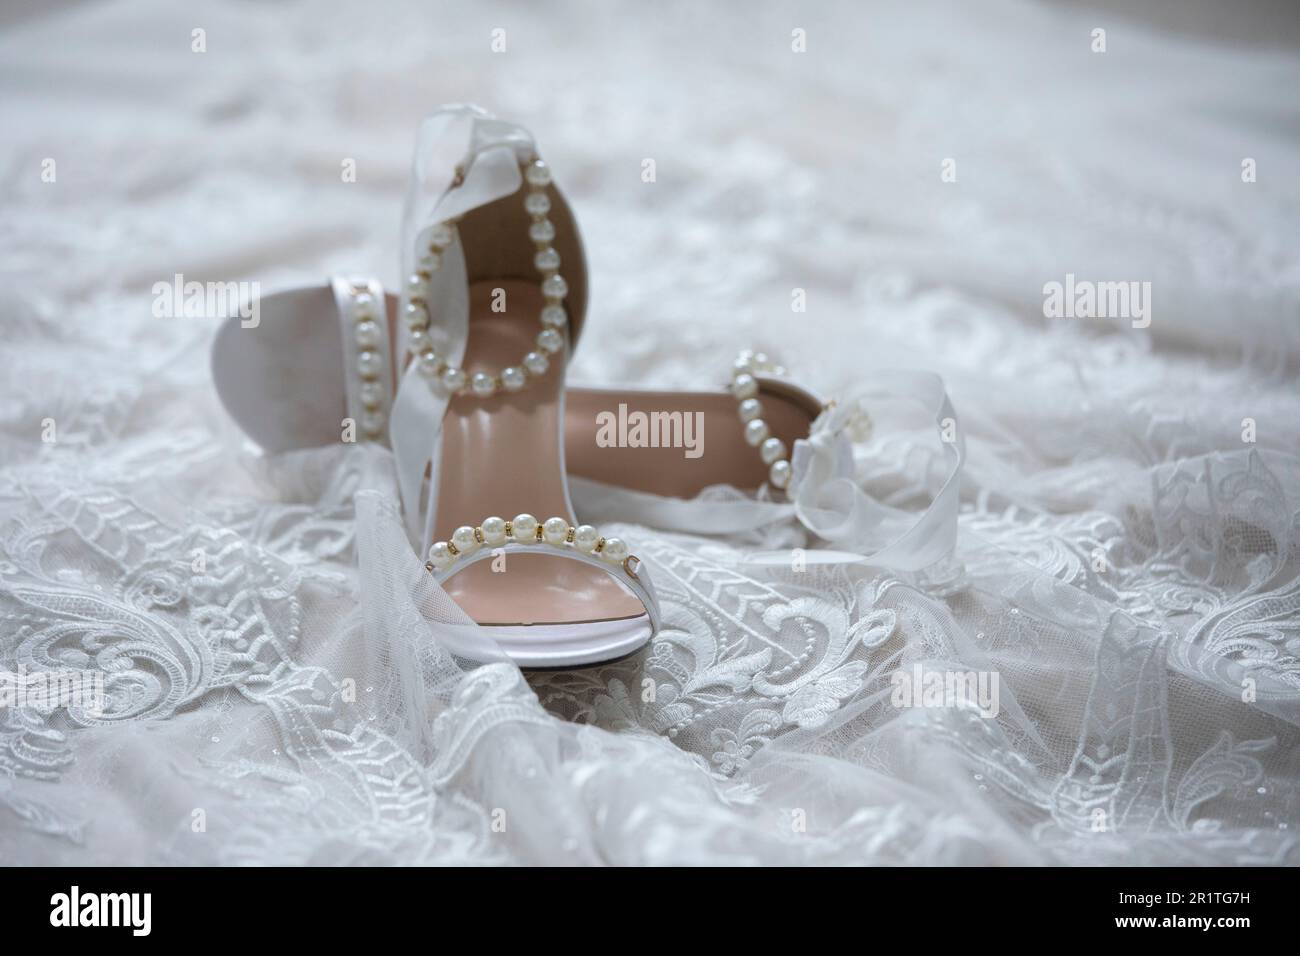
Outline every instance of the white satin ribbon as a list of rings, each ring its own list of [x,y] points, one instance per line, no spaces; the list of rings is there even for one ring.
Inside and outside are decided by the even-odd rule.
[[[852,388],[814,422],[810,436],[795,443],[791,461],[793,473],[789,494],[800,521],[816,535],[855,554],[855,562],[912,571],[928,567],[952,554],[956,545],[961,470],[965,460],[965,442],[941,377],[926,371],[875,371],[868,382]],[[860,404],[879,397],[915,400],[933,415],[948,468],[941,485],[931,504],[920,515],[885,505],[866,492],[855,479],[854,447],[849,435]]]
[[[472,106],[454,105],[439,109],[421,122],[403,214],[401,236],[404,276],[415,272],[416,252],[428,243],[424,235],[431,228],[519,190],[523,182],[518,162],[536,152],[530,133]],[[436,482],[438,437],[450,396],[430,385],[413,364],[402,375],[391,414],[390,433],[407,533],[418,550],[426,544],[420,494],[426,470],[433,463],[432,474]],[[464,251],[458,236],[443,254],[440,267],[433,272],[427,304],[430,317],[429,332],[435,351],[451,365],[461,365],[468,336],[469,297]],[[401,321],[396,356],[405,356],[410,332]],[[436,499],[436,487],[431,486],[428,501],[430,511]],[[410,301],[403,291],[402,307]]]
[[[805,563],[885,566],[905,572],[926,569],[951,556],[956,546],[961,471],[965,458],[965,443],[952,405],[939,375],[922,371],[872,371],[872,381],[850,390],[814,422],[809,437],[794,443],[788,501],[679,499],[623,489],[577,478],[570,479],[579,513],[592,522],[624,521],[693,534],[742,534],[795,517],[812,532],[834,545],[836,549],[806,549]],[[873,498],[857,481],[853,435],[860,407],[869,407],[873,398],[916,401],[933,415],[948,469],[932,502],[920,513],[890,507]],[[788,550],[746,554],[749,563],[788,565],[791,557]]]

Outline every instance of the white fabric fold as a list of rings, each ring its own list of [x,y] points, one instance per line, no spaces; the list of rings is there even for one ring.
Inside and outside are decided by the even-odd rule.
[[[789,491],[798,519],[817,536],[856,554],[856,561],[908,571],[923,569],[951,555],[956,543],[961,470],[965,460],[965,442],[941,376],[925,371],[873,371],[870,379],[850,389],[817,419],[808,438],[795,442],[792,458],[793,477]],[[886,505],[869,494],[856,479],[855,446],[849,436],[859,415],[875,398],[913,399],[933,415],[948,468],[932,501],[919,515]]]
[[[454,84],[548,113],[548,152],[586,174],[584,230],[597,239],[602,302],[590,371],[604,380],[702,383],[720,367],[713,343],[754,341],[841,387],[883,368],[928,367],[944,375],[968,443],[955,584],[928,589],[865,566],[752,569],[755,533],[712,537],[618,527],[652,571],[666,625],[646,652],[605,667],[522,673],[507,660],[475,668],[446,649],[476,628],[413,554],[396,503],[390,457],[381,446],[338,442],[334,404],[319,447],[255,457],[210,392],[209,320],[151,315],[148,283],[172,278],[261,280],[263,292],[374,264],[393,230],[414,131],[400,102],[374,106],[368,91],[427,89],[445,19],[358,17],[352,5],[111,2],[45,5],[0,29],[0,57],[19,96],[5,97],[8,166],[59,156],[57,185],[22,178],[6,196],[3,224],[11,229],[0,390],[0,672],[65,671],[106,681],[102,718],[75,707],[0,706],[0,861],[21,866],[183,865],[1240,866],[1300,864],[1300,495],[1296,211],[1300,166],[1291,119],[1300,63],[1285,35],[1187,3],[1174,33],[1136,4],[1111,53],[1061,56],[1063,37],[1087,49],[1076,3],[819,3],[817,21],[863,43],[816,45],[819,69],[773,69],[772,14],[720,4],[706,32],[644,4],[622,43],[608,43],[611,16],[555,16],[553,5],[492,3],[511,32],[510,54],[457,57]],[[1041,284],[1069,271],[1082,280],[1152,279],[1153,323],[1043,318]],[[892,495],[925,450],[937,478],[945,461],[930,432],[905,436],[881,418],[859,474],[876,498],[918,511],[931,497]],[[999,714],[890,699],[916,668],[999,678]],[[150,44],[154,35],[185,36],[196,23],[220,41],[221,70],[198,69],[186,43]],[[362,182],[327,189],[322,144],[348,144]],[[522,90],[507,81],[556,72],[618,79]],[[651,187],[618,158],[672,155]],[[954,154],[959,183],[904,172]],[[771,121],[813,101],[836,106],[803,112],[797,139]],[[279,303],[263,295],[261,325],[234,338],[270,332]],[[804,531],[788,518],[757,528],[765,539]],[[1245,155],[1258,160],[1259,182],[1243,183],[1233,167]],[[1043,757],[1010,706],[1016,704],[1052,751]],[[807,289],[808,313],[783,308],[794,282]]]

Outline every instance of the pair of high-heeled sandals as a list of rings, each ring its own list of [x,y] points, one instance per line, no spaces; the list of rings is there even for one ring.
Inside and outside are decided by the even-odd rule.
[[[287,290],[263,299],[256,328],[236,318],[225,321],[214,342],[213,367],[218,391],[228,410],[253,440],[272,453],[355,439],[392,447],[410,537],[447,593],[521,667],[576,666],[623,657],[642,647],[659,627],[659,609],[648,570],[623,541],[577,521],[568,491],[568,474],[640,491],[685,498],[718,483],[780,495],[791,481],[790,451],[824,408],[814,395],[790,382],[764,356],[741,353],[728,391],[666,392],[564,388],[565,365],[581,334],[588,288],[583,248],[572,212],[527,131],[470,106],[437,110],[421,127],[403,229],[406,282],[399,296],[388,294],[374,278],[334,278],[328,286]],[[620,406],[660,423],[702,411],[709,437],[708,453],[692,459],[673,447],[636,447],[600,440],[601,412],[617,413]],[[474,658],[475,647],[452,648]]]

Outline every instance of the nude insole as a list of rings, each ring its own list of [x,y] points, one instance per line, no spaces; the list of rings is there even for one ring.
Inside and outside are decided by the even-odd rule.
[[[448,540],[459,525],[477,526],[487,516],[513,517],[526,511],[541,521],[556,515],[577,524],[568,504],[559,441],[563,355],[557,355],[545,376],[529,376],[528,384],[518,392],[501,392],[488,399],[462,395],[452,400],[443,419],[434,540]],[[492,570],[497,561],[484,558],[443,582],[448,594],[478,623],[493,625],[571,623],[632,618],[646,614],[641,601],[607,572],[548,552],[549,548],[539,544],[537,553],[510,553],[504,557],[505,571]],[[519,364],[524,354],[534,349],[542,298],[535,281],[495,280],[473,284],[470,289],[470,332],[463,368],[468,376],[479,370],[497,375],[506,366]],[[506,312],[491,311],[493,289],[505,289]]]
[[[767,479],[769,466],[762,462],[758,449],[746,443],[743,424],[738,417],[738,402],[729,392],[629,391],[571,388],[566,393],[565,442],[568,473],[616,486],[667,496],[691,498],[710,485],[726,484],[746,490],[759,488]],[[621,414],[619,405],[627,406],[623,419],[631,423],[633,414],[656,415],[694,416],[693,436],[699,457],[689,457],[685,447],[634,447],[628,443],[607,448],[608,431],[602,436],[602,425]],[[759,396],[771,433],[785,442],[788,457],[795,441],[808,436],[810,426],[820,410],[807,396],[769,386]],[[666,433],[685,435],[685,430],[668,428]],[[636,438],[628,427],[624,437]]]

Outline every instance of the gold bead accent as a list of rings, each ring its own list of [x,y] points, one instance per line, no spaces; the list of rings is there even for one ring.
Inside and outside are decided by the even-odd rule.
[[[602,535],[593,549],[593,553],[599,553],[603,550],[605,543],[605,539]]]
[[[476,541],[480,544],[485,544],[485,538],[481,526],[473,528]]]
[[[505,523],[505,533],[508,538],[513,537],[513,527],[512,522],[507,520]]]
[[[449,551],[453,556],[457,556],[460,553],[453,541],[449,540],[445,543],[447,543]]]
[[[576,528],[573,526],[569,526],[565,539],[566,543],[572,544],[575,539]]]
[[[534,538],[536,542],[540,542],[544,540],[543,529],[543,522],[539,521],[536,528]]]

